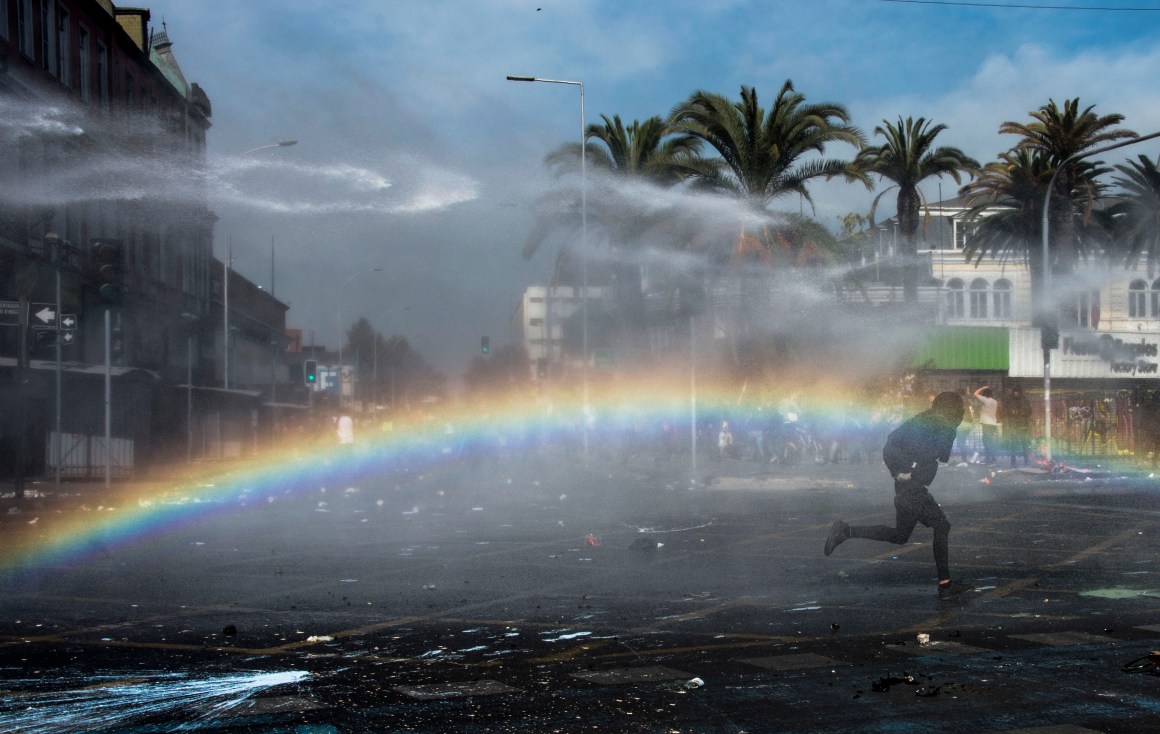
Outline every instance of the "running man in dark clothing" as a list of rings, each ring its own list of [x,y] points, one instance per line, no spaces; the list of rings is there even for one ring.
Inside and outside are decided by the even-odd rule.
[[[964,404],[961,396],[953,392],[942,392],[934,398],[931,408],[910,418],[889,434],[883,450],[883,459],[895,483],[896,522],[894,527],[882,525],[866,526],[851,526],[840,520],[834,523],[825,544],[824,554],[829,556],[838,545],[850,538],[863,538],[901,544],[906,543],[918,522],[934,530],[933,552],[939,579],[938,592],[940,599],[949,599],[974,588],[963,581],[952,581],[949,570],[948,540],[950,524],[941,508],[928,491],[928,487],[935,477],[939,462],[948,463],[958,426],[964,414]]]

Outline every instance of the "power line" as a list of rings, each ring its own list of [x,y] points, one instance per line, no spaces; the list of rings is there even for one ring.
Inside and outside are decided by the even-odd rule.
[[[1160,12],[1160,8],[1136,7],[1078,6],[1052,5],[1038,5],[1019,3],[971,2],[948,0],[878,0],[880,2],[967,7],[1013,9],[1060,10],[1109,12]]]

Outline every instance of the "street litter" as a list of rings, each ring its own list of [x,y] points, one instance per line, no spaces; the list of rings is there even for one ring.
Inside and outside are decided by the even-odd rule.
[[[684,688],[690,690],[691,690],[703,687],[705,684],[703,680],[698,677],[694,677],[684,683]]]
[[[891,676],[882,678],[872,683],[871,690],[875,692],[888,692],[892,685],[903,684],[917,686],[919,681],[908,673],[903,673],[902,677]]]
[[[601,542],[599,538],[592,534],[590,534],[585,537],[585,544],[590,547],[597,547],[601,546]]]
[[[917,633],[917,641],[919,645],[926,645],[930,643],[930,637],[929,633]]]
[[[1128,673],[1133,673],[1142,672],[1154,675],[1160,676],[1160,650],[1154,650],[1145,656],[1137,658],[1126,663],[1121,666],[1122,671]]]
[[[306,642],[312,643],[325,642],[329,642],[334,640],[334,636],[324,635],[312,635],[306,639]]]

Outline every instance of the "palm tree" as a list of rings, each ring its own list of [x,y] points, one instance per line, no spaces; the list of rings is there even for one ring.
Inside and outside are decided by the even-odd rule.
[[[980,168],[980,164],[956,147],[934,147],[935,138],[948,127],[941,124],[933,125],[924,118],[913,119],[909,117],[904,121],[899,117],[897,125],[884,120],[883,125],[875,128],[874,134],[884,136],[885,144],[862,148],[854,162],[868,173],[876,175],[895,184],[875,197],[869,215],[870,222],[874,221],[874,212],[880,199],[892,188],[897,188],[897,210],[904,263],[903,273],[904,299],[909,302],[916,302],[919,274],[916,237],[919,225],[920,208],[925,204],[919,186],[925,179],[949,176],[960,185],[964,173],[972,177]]]
[[[1029,263],[1034,282],[1036,273],[1041,271],[1041,251],[1037,246],[1041,225],[1042,206],[1047,185],[1053,171],[1044,152],[1029,149],[1017,149],[1000,154],[999,160],[986,165],[973,181],[961,188],[960,192],[969,208],[964,218],[964,225],[975,229],[966,240],[965,256],[978,262],[987,254],[1002,260],[1021,259]]]
[[[1052,100],[1031,113],[1032,121],[1027,123],[1003,122],[998,132],[1020,135],[1023,139],[1014,147],[1019,150],[1027,149],[1042,152],[1052,172],[1071,157],[1102,145],[1123,139],[1139,137],[1134,131],[1115,128],[1125,119],[1121,114],[1095,115],[1093,105],[1080,110],[1078,98],[1064,101],[1062,107]],[[1055,234],[1050,245],[1051,271],[1062,276],[1071,273],[1082,253],[1083,243],[1077,240],[1076,214],[1077,208],[1084,215],[1083,222],[1089,221],[1093,204],[1099,197],[1102,186],[1095,181],[1097,176],[1108,171],[1097,164],[1080,160],[1059,170],[1051,200],[1049,227]]]
[[[1128,266],[1135,266],[1142,254],[1146,254],[1148,271],[1154,272],[1160,264],[1160,172],[1155,161],[1148,159],[1146,155],[1139,155],[1138,160],[1114,167],[1121,175],[1114,178],[1113,182],[1121,188],[1120,199],[1109,209],[1116,222],[1116,243],[1122,247],[1121,255]]]
[[[1034,303],[1039,304],[1043,286],[1042,211],[1048,184],[1055,170],[1052,160],[1046,152],[1038,149],[1018,147],[1000,155],[999,161],[987,164],[975,179],[959,190],[969,207],[963,223],[973,230],[967,239],[964,255],[978,262],[987,254],[1002,259],[1021,259],[1028,264]],[[1061,207],[1068,216],[1068,230],[1075,237],[1071,251],[1077,257],[1086,255],[1088,248],[1097,249],[1108,245],[1111,228],[1111,211],[1099,212],[1085,206]],[[1071,164],[1079,175],[1094,183],[1072,194],[1074,199],[1100,190],[1093,180],[1107,171],[1096,164],[1081,160]]]
[[[705,164],[697,156],[700,140],[690,135],[674,134],[659,115],[625,125],[619,116],[601,115],[602,122],[586,126],[584,148],[578,143],[566,144],[548,155],[545,161],[557,178],[580,172],[582,151],[586,156],[590,183],[597,183],[588,196],[590,221],[608,240],[612,254],[613,293],[620,327],[631,343],[630,328],[642,320],[644,312],[640,268],[632,253],[644,240],[642,235],[657,224],[660,214],[647,214],[621,194],[623,187],[639,184],[664,188],[674,186],[689,176],[689,171],[703,171]],[[541,197],[536,225],[525,242],[523,256],[530,259],[553,234],[572,238],[580,227],[581,196],[578,189],[558,189]]]
[[[850,115],[844,107],[835,103],[808,103],[787,79],[768,112],[759,104],[756,90],[742,85],[738,102],[717,94],[698,91],[670,111],[669,122],[675,133],[692,135],[708,144],[721,159],[717,164],[688,170],[696,186],[710,190],[731,193],[760,216],[768,216],[772,202],[788,195],[795,195],[812,204],[808,186],[812,182],[839,176],[868,183],[867,177],[848,161],[807,156],[824,155],[827,144],[843,141],[860,149],[865,139],[861,131],[849,123]],[[771,225],[765,225],[752,232],[743,226],[734,246],[735,258],[754,256],[772,260],[781,250]],[[784,253],[794,259],[797,253]]]
[[[825,157],[828,144],[846,143],[859,150],[866,138],[851,122],[847,108],[832,102],[811,103],[786,79],[768,110],[761,105],[755,88],[742,85],[739,100],[700,90],[672,109],[668,120],[674,131],[702,139],[719,157],[699,170],[690,170],[692,187],[733,197],[740,203],[734,233],[723,237],[721,228],[703,233],[709,247],[724,245],[733,264],[757,262],[769,265],[814,265],[835,260],[836,239],[820,226],[815,228],[806,217],[774,212],[774,205],[788,197],[795,197],[799,206],[812,202],[809,184],[839,176],[869,184],[868,178],[848,161]],[[734,367],[743,368],[742,343],[752,339],[755,331],[766,334],[777,327],[769,321],[774,290],[765,273],[743,272],[735,294],[724,293],[722,297],[733,301],[729,340]]]
[[[687,178],[689,170],[702,170],[696,155],[701,142],[690,135],[674,135],[659,115],[625,126],[619,116],[600,115],[604,123],[587,125],[585,134],[586,163],[598,181],[602,174],[624,179],[635,179],[660,186],[672,186]],[[533,256],[553,232],[561,228],[580,229],[580,192],[576,190],[557,190],[540,198],[537,224],[525,242],[523,254],[526,259]],[[608,231],[610,237],[622,243],[633,242],[633,229],[644,230],[649,224],[640,222],[639,213],[615,212],[616,197],[601,197],[598,192],[590,202],[590,214],[595,209],[595,223]],[[580,143],[568,143],[547,155],[545,161],[556,178],[581,172],[581,148]]]
[[[594,171],[641,179],[663,186],[672,186],[685,178],[687,168],[696,157],[700,144],[698,139],[690,135],[675,135],[658,115],[642,121],[634,121],[626,128],[619,116],[600,115],[603,122],[588,125],[586,131],[587,165]],[[579,172],[581,144],[572,143],[563,146],[547,156],[546,163],[559,174]],[[588,143],[595,140],[602,145]]]

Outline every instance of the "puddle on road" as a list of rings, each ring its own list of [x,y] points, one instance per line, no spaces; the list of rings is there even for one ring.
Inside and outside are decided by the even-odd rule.
[[[1121,587],[1113,587],[1109,588],[1095,589],[1081,592],[1077,595],[1084,597],[1091,597],[1109,599],[1122,599],[1144,597],[1160,598],[1160,590],[1152,589],[1133,589]]]

